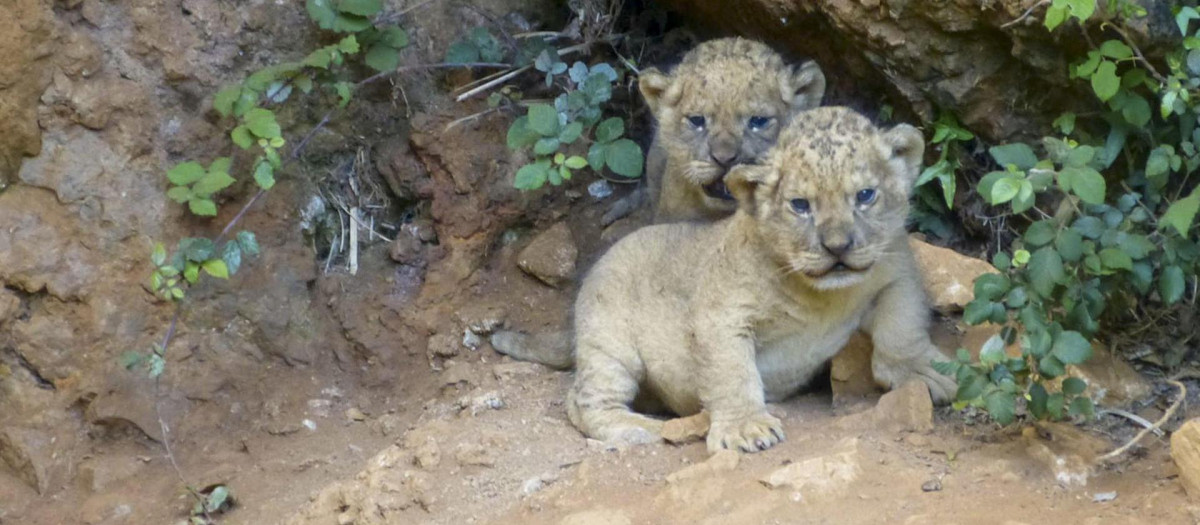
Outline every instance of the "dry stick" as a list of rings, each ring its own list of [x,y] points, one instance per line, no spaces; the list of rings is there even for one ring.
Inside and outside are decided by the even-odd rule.
[[[513,70],[492,80],[478,86],[456,97],[455,101],[460,102],[505,82],[531,69],[533,67],[527,64],[526,66]],[[557,51],[558,56],[564,56],[590,47],[593,43],[585,43],[563,48]],[[614,35],[605,41],[611,41],[617,39],[624,35]]]
[[[213,521],[206,508],[204,498],[189,485],[179,465],[170,444],[170,431],[165,419],[162,415],[161,402],[161,376],[155,378],[154,407],[160,428],[165,454],[179,480],[200,505],[202,511],[209,522]],[[267,192],[261,188],[239,211],[227,224],[216,238],[214,244],[218,243],[226,237],[236,224],[240,222],[250,208]],[[292,151],[291,155],[280,168],[298,158],[300,154],[318,130],[327,125],[334,111],[337,107],[327,112],[319,122]],[[161,344],[161,355],[165,360],[165,355],[175,332],[184,307],[184,302],[177,302],[166,334]],[[449,67],[464,67],[469,65],[451,64],[427,64],[429,65],[407,66],[398,68],[393,72],[380,73],[357,83],[356,88],[375,81],[393,73],[409,70]],[[508,64],[480,63],[479,67],[509,67]]]
[[[1124,445],[1108,453],[1097,458],[1097,462],[1111,461],[1127,451],[1139,442],[1143,438],[1154,430],[1159,428],[1173,417],[1175,413],[1187,396],[1187,388],[1182,382],[1168,378],[1167,382],[1180,390],[1179,397],[1169,408],[1160,419],[1156,421],[1153,425],[1142,430],[1131,440]]]
[[[1028,8],[1024,13],[1017,18],[1007,23],[1001,25],[999,29],[1006,29],[1017,24],[1022,22],[1029,17],[1030,17],[1034,10],[1040,7],[1050,4],[1052,0],[1041,0],[1041,1]]]
[[[1144,428],[1149,428],[1157,436],[1161,437],[1166,433],[1159,428],[1154,427],[1153,423],[1131,412],[1119,409],[1105,409],[1098,412],[1099,415],[1109,415],[1120,416],[1130,420],[1138,424]]]

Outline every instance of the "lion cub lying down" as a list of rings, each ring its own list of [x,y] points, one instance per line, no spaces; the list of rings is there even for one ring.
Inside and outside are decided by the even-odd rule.
[[[765,404],[795,394],[860,328],[871,335],[875,348],[872,365],[875,380],[890,389],[914,377],[926,382],[935,401],[946,401],[955,389],[954,381],[933,371],[931,361],[942,356],[929,339],[926,301],[904,229],[910,187],[919,171],[924,145],[920,132],[905,124],[883,132],[847,108],[817,108],[796,116],[761,165],[736,167],[726,178],[739,207],[733,216],[712,224],[686,223],[648,226],[619,241],[597,262],[581,286],[575,312],[577,376],[568,398],[569,419],[584,433],[599,440],[639,443],[658,440],[663,422],[631,411],[633,400],[651,398],[680,416],[707,410],[712,418],[707,449],[764,450],[785,439],[780,420],[766,413]]]

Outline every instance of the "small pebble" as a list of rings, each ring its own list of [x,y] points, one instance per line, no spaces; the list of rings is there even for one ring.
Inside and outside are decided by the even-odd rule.
[[[1097,503],[1101,503],[1111,501],[1117,498],[1117,494],[1116,490],[1111,492],[1107,492],[1094,494],[1092,500]]]
[[[303,426],[311,431],[314,431],[318,428],[315,422],[309,419],[305,419],[301,421]]]
[[[601,179],[596,181],[595,181],[588,186],[588,192],[594,199],[601,200],[612,195],[613,191],[612,185],[606,180]]]
[[[922,484],[922,490],[925,492],[936,492],[942,490],[942,484],[940,480],[932,479]]]

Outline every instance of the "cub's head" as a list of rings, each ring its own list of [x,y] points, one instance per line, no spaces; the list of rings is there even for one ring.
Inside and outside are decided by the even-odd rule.
[[[844,107],[817,108],[799,115],[782,131],[778,143],[760,166],[740,166],[732,171],[727,181],[739,204],[739,213],[749,214],[764,246],[786,273],[794,273],[820,291],[857,285],[894,246],[898,238],[904,237],[910,189],[920,170],[925,143],[920,132],[905,123],[885,131],[874,127],[868,119]]]
[[[673,162],[684,162],[686,178],[705,189],[706,203],[733,209],[732,197],[723,183],[724,174],[734,165],[757,162],[775,142],[781,128],[796,113],[819,105],[825,91],[825,77],[814,61],[795,67],[785,64],[782,57],[764,44],[740,38],[724,38],[703,43],[691,50],[669,75],[652,68],[641,71],[638,87],[658,122],[658,140]]]

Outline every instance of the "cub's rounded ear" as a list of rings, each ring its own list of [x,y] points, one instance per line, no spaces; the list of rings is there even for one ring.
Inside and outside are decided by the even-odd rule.
[[[641,71],[638,77],[639,90],[653,114],[657,114],[661,106],[675,105],[681,93],[678,87],[673,85],[671,77],[656,68],[646,68]]]
[[[826,89],[826,78],[819,66],[816,62],[811,60],[796,67],[790,76],[781,80],[784,100],[791,104],[792,111],[797,112],[820,106]]]
[[[744,208],[752,206],[757,187],[771,182],[772,168],[761,165],[740,164],[733,167],[724,178],[726,186],[737,202],[739,207]]]
[[[910,187],[920,172],[923,159],[925,145],[924,138],[920,131],[908,124],[900,124],[880,134],[879,142],[881,153],[893,172],[903,178],[906,183],[905,188]]]

